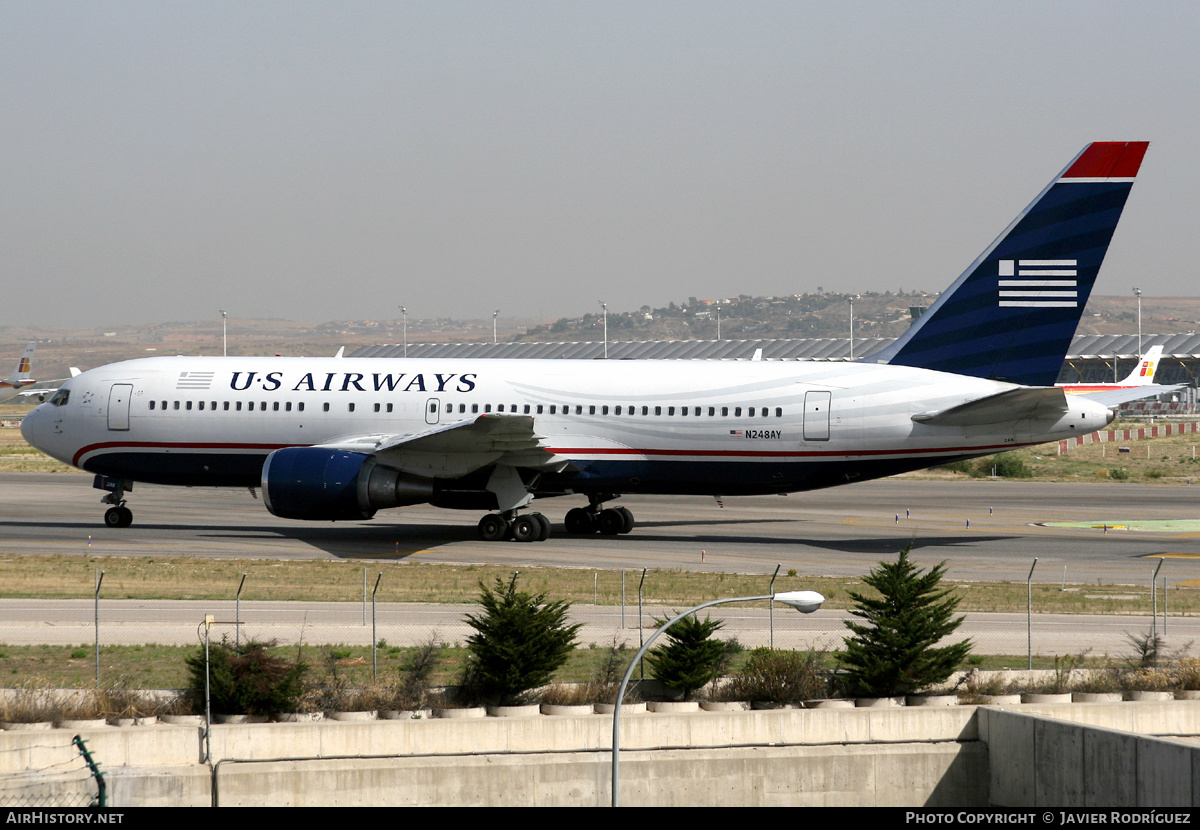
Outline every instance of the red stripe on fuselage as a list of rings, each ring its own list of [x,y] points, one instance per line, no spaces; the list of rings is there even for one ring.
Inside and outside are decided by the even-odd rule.
[[[787,451],[747,449],[743,450],[647,449],[618,447],[581,448],[544,448],[549,453],[568,456],[604,456],[766,458],[816,458],[820,457],[915,456],[934,454],[956,454],[1008,450],[1045,442],[1029,442],[977,446],[935,447],[915,449],[821,450]],[[193,444],[162,442],[104,442],[83,447],[74,454],[72,464],[77,467],[82,456],[100,450],[142,448],[212,451],[217,450],[265,450],[270,451],[293,446],[305,447],[310,445],[282,444],[243,444],[203,443]]]

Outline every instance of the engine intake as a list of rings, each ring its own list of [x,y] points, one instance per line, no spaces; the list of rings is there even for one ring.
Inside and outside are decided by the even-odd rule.
[[[305,520],[368,520],[379,509],[429,502],[434,494],[434,481],[380,466],[374,457],[364,453],[309,447],[294,447],[273,451],[264,461],[261,484],[265,504],[272,514],[285,518]]]

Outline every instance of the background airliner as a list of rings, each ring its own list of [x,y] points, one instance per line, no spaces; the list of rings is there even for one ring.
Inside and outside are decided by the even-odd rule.
[[[1179,390],[1180,386],[1162,386],[1154,384],[1154,372],[1158,372],[1158,361],[1163,357],[1163,347],[1152,345],[1131,372],[1123,379],[1114,384],[1058,384],[1071,395],[1079,395],[1084,392],[1095,401],[1112,405],[1133,399],[1123,393],[1127,390],[1138,390],[1143,398]]]
[[[51,397],[58,388],[49,385],[64,382],[65,378],[43,381],[36,381],[32,375],[32,364],[36,343],[31,341],[26,346],[13,373],[0,382],[0,404],[14,399],[44,401]],[[80,374],[80,370],[71,367],[72,377]]]
[[[1100,142],[1086,146],[913,326],[887,350],[859,363],[647,361],[425,360],[367,358],[161,357],[112,364],[75,377],[22,421],[26,440],[52,456],[97,474],[95,486],[107,490],[105,523],[120,527],[133,521],[124,495],[136,483],[260,487],[271,513],[293,519],[362,520],[385,508],[421,503],[489,512],[478,523],[482,539],[532,541],[548,538],[550,520],[526,509],[535,498],[579,494],[589,503],[566,512],[568,533],[628,533],[634,522],[627,508],[603,506],[629,492],[731,496],[792,492],[834,486],[1086,433],[1108,424],[1113,416],[1105,405],[1053,386],[1148,144],[1144,142]]]

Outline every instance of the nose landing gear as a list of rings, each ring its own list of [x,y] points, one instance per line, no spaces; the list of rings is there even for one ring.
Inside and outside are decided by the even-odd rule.
[[[124,494],[126,489],[130,489],[133,484],[97,474],[94,480],[93,487],[99,489],[108,490],[107,494],[101,499],[101,503],[113,505],[104,513],[104,521],[106,526],[112,528],[123,528],[128,527],[132,524],[133,518],[132,510],[125,506]]]

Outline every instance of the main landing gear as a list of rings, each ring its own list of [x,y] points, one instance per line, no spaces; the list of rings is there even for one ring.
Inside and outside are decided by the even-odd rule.
[[[633,515],[627,508],[619,506],[602,510],[601,503],[619,497],[615,495],[589,496],[590,504],[585,508],[574,508],[566,514],[564,523],[568,533],[580,535],[592,534],[598,532],[603,535],[628,534],[636,524]]]
[[[515,510],[488,514],[481,519],[478,525],[479,537],[485,541],[502,541],[508,539],[521,542],[545,541],[550,535],[551,525],[548,519],[540,513],[528,513],[517,516]]]

